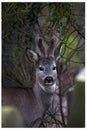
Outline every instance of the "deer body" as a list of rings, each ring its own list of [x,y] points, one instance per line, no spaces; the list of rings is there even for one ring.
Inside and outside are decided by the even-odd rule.
[[[57,88],[57,79],[56,62],[56,56],[54,56],[55,45],[55,41],[56,40],[52,39],[50,47],[48,48],[47,55],[41,39],[40,37],[37,42],[40,53],[38,54],[29,49],[27,49],[27,56],[29,60],[34,62],[36,66],[36,83],[34,87],[30,89],[31,88],[22,88],[14,87],[16,88],[3,87],[2,90],[2,105],[6,105],[13,106],[17,107],[17,108],[20,112],[24,120],[24,127],[39,127],[41,123],[41,120],[45,114],[46,110],[48,109],[52,102],[53,98],[53,94]],[[61,46],[58,46],[58,54],[59,56],[59,51]]]
[[[36,92],[38,91],[38,98],[37,95],[34,90],[33,90],[29,88],[3,88],[2,91],[3,97],[2,101],[3,105],[15,106],[20,112],[24,120],[24,123],[25,127],[39,127],[39,126],[41,122],[41,120],[44,115],[45,109],[46,111],[51,103],[52,99],[52,95],[46,93],[41,90],[41,89],[36,91]],[[42,95],[43,97],[43,98],[41,97]]]

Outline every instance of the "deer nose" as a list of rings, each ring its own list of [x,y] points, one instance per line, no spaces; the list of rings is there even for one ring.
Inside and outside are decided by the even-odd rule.
[[[50,76],[49,76],[45,78],[45,83],[52,83],[53,82],[53,78]]]

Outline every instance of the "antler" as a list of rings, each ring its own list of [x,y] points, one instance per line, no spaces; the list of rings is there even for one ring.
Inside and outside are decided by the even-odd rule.
[[[42,38],[40,37],[36,37],[36,41],[37,53],[39,53],[40,56],[45,56],[45,49],[42,42]],[[38,49],[39,49],[39,50],[38,51]]]
[[[55,36],[53,36],[51,40],[50,46],[48,48],[48,52],[47,50],[48,56],[54,56],[54,52],[56,45],[57,41],[57,37]]]

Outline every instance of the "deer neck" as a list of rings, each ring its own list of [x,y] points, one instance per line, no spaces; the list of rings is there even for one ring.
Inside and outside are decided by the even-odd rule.
[[[34,88],[34,92],[36,96],[36,98],[37,98],[39,103],[40,103],[47,109],[49,106],[50,105],[52,104],[53,98],[53,93],[49,93],[49,91],[45,92],[47,91],[43,90],[42,86],[40,84],[36,83]],[[54,86],[53,85],[53,87],[54,87]]]

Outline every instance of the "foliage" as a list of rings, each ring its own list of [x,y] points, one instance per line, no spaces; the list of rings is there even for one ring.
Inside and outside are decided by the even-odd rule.
[[[67,33],[63,31],[65,30],[66,32],[67,28],[66,25],[70,23],[75,21],[72,19],[76,18],[71,14],[72,4],[70,3],[2,3],[2,10],[3,30],[3,37],[7,38],[7,40],[9,39],[13,40],[14,39],[12,38],[17,39],[20,32],[22,32],[26,34],[24,35],[28,34],[28,36],[30,36],[33,34],[31,33],[35,31],[35,24],[38,24],[38,17],[46,16],[46,24],[50,23],[48,27],[47,29],[46,27],[47,32],[58,31],[56,32],[60,31],[60,26],[63,30],[62,29],[62,33]],[[65,18],[65,21],[62,21],[62,18]],[[24,27],[27,26],[27,28]]]
[[[68,121],[68,127],[81,127],[79,128],[83,127],[84,129],[85,125],[85,80],[84,73],[84,69],[78,74],[80,75],[77,75],[76,79],[75,83],[76,81],[73,93],[72,101],[69,114]],[[79,116],[76,116],[77,115]]]
[[[6,106],[2,107],[2,127],[4,128],[8,127],[6,128],[15,127],[22,127],[23,125],[23,120],[21,114],[17,109],[17,108],[10,106]]]

